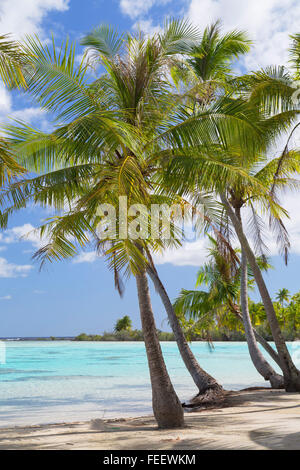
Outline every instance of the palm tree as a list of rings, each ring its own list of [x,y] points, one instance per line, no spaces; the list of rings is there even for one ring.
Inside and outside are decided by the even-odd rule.
[[[285,380],[285,387],[287,391],[300,391],[300,373],[294,365],[281,332],[272,301],[266,286],[261,272],[256,262],[254,254],[244,233],[240,211],[246,203],[250,206],[253,216],[252,230],[256,236],[256,246],[261,252],[265,247],[260,228],[261,220],[258,216],[254,207],[254,203],[259,204],[264,207],[264,211],[269,214],[270,226],[277,234],[277,240],[286,262],[289,248],[288,235],[282,220],[286,213],[278,204],[277,191],[285,187],[297,188],[298,184],[293,178],[293,174],[299,171],[299,157],[297,152],[293,152],[289,148],[291,137],[295,130],[295,126],[291,132],[280,158],[269,161],[265,158],[266,164],[254,175],[269,191],[264,195],[256,189],[254,194],[244,188],[242,192],[240,186],[227,188],[227,194],[221,192],[221,199],[241,244],[242,250],[250,263],[266,312],[273,337],[278,351]],[[248,90],[249,98],[261,108],[263,113],[271,116],[268,120],[278,121],[283,116],[289,116],[283,129],[288,130],[297,115],[297,111],[291,102],[291,85],[289,81],[289,77],[282,68],[271,68],[246,78],[252,84]],[[281,128],[281,124],[279,128],[274,134],[273,143]],[[252,163],[258,160],[262,157],[257,156]]]
[[[266,163],[254,176],[263,186],[269,190],[265,195],[259,190],[252,191],[242,185],[240,181],[237,184],[227,188],[228,198],[221,192],[221,199],[224,206],[241,244],[242,256],[244,263],[248,260],[252,270],[264,304],[272,333],[278,352],[285,381],[285,387],[287,391],[293,390],[297,390],[299,385],[300,375],[292,361],[283,337],[280,328],[270,296],[265,285],[261,271],[258,265],[253,251],[250,247],[249,243],[244,234],[241,213],[242,206],[249,205],[252,212],[252,219],[251,228],[255,238],[256,247],[262,255],[265,248],[261,229],[262,221],[256,211],[254,205],[259,203],[269,212],[271,228],[277,232],[277,237],[278,243],[281,243],[281,248],[286,257],[289,244],[286,230],[283,223],[281,214],[285,214],[284,210],[278,205],[274,190],[287,186],[292,186],[295,184],[292,176],[295,171],[299,171],[298,166],[298,154],[291,152],[290,158],[285,160],[281,165],[280,171],[278,171],[279,159],[274,159]],[[247,302],[244,301],[244,317],[250,320]],[[252,169],[256,161],[252,159],[249,169]],[[246,299],[246,293],[242,291],[243,299]],[[256,160],[260,160],[262,156],[258,156]]]
[[[125,330],[130,331],[132,327],[132,322],[129,316],[127,315],[125,315],[125,316],[118,320],[117,321],[115,326],[114,329],[115,332],[119,332]]]
[[[28,169],[44,172],[41,176],[16,182],[2,198],[8,197],[14,203],[3,212],[3,222],[12,211],[25,206],[30,199],[43,205],[50,205],[65,211],[41,227],[41,234],[49,233],[50,243],[37,254],[44,261],[73,256],[78,248],[72,240],[83,246],[90,242],[87,232],[94,238],[99,221],[97,210],[100,203],[117,203],[119,195],[127,195],[131,202],[144,202],[147,207],[154,201],[170,200],[169,188],[161,184],[164,164],[205,149],[208,154],[201,169],[207,169],[207,178],[233,178],[234,174],[246,175],[240,169],[211,158],[208,148],[215,147],[216,134],[229,142],[231,134],[238,135],[245,151],[251,141],[254,147],[260,135],[260,123],[248,126],[255,109],[244,100],[237,102],[226,97],[217,98],[208,109],[191,110],[180,105],[180,99],[171,95],[163,73],[175,53],[188,49],[196,31],[174,21],[164,34],[146,40],[129,36],[125,41],[107,27],[100,28],[84,41],[91,47],[95,58],[100,59],[107,72],[89,86],[86,80],[87,65],[83,61],[77,70],[74,66],[74,46],[66,44],[60,52],[44,48],[38,41],[30,40],[27,46],[35,58],[35,74],[27,76],[30,91],[44,108],[56,112],[58,120],[66,122],[51,134],[42,133],[25,125],[21,127],[10,127],[11,141]],[[113,242],[99,244],[107,256],[110,266],[114,270],[116,285],[120,289],[119,274],[123,268],[126,274],[133,273],[137,281],[137,287],[145,297],[145,302],[139,302],[146,329],[150,308],[144,269],[148,269],[149,263],[148,251],[163,249],[164,244],[150,239],[145,242],[120,239]],[[186,342],[180,341],[190,368],[195,368]],[[151,339],[156,355],[162,359],[155,337],[147,335],[147,342]],[[216,383],[206,374],[208,388]],[[161,362],[159,381],[166,371]],[[196,371],[203,383],[203,370]],[[162,189],[163,195],[154,193],[157,188]],[[149,366],[153,368],[148,347]],[[154,326],[150,322],[149,331]]]
[[[298,292],[291,297],[291,300],[287,308],[287,317],[289,324],[294,332],[295,334],[298,330],[300,325],[300,293]]]
[[[197,287],[204,283],[209,286],[209,294],[205,291],[181,289],[181,292],[174,305],[177,317],[183,313],[191,317],[191,318],[200,316],[200,328],[203,323],[205,327],[210,327],[214,311],[216,315],[216,321],[222,326],[224,325],[230,328],[237,328],[237,322],[232,320],[234,318],[242,323],[243,319],[239,305],[240,301],[240,270],[236,267],[239,262],[238,254],[234,251],[223,250],[224,247],[220,246],[214,238],[210,237],[211,242],[213,246],[209,251],[209,256],[216,261],[207,263],[198,271],[196,286]],[[259,332],[253,326],[253,331],[256,339],[263,347],[280,367],[280,362],[278,354],[276,352]],[[258,259],[259,264],[262,269],[269,269],[270,265],[264,260]],[[253,276],[250,269],[249,272],[248,288],[253,288]],[[255,318],[259,317],[260,320],[266,316],[262,305],[263,312],[255,313]],[[253,304],[257,307],[260,304]],[[229,316],[230,312],[234,317]]]
[[[267,160],[264,156],[266,151],[280,133],[287,130],[295,120],[297,116],[297,110],[291,104],[292,87],[286,83],[287,79],[280,68],[280,80],[273,78],[277,71],[273,68],[250,76],[229,80],[229,84],[233,89],[229,90],[224,87],[225,97],[231,104],[235,102],[237,107],[243,103],[252,109],[252,115],[249,119],[248,124],[249,140],[245,147],[241,149],[241,144],[244,139],[241,135],[233,132],[225,140],[222,130],[215,137],[215,148],[213,152],[202,147],[198,147],[198,157],[194,158],[196,153],[190,154],[190,158],[173,159],[168,168],[166,182],[174,189],[181,194],[185,194],[189,191],[192,196],[198,191],[214,191],[220,196],[221,200],[250,264],[264,304],[284,374],[286,390],[298,390],[300,386],[300,374],[292,361],[280,330],[271,299],[265,284],[254,253],[251,249],[238,216],[237,211],[246,203],[251,206],[251,198],[255,197],[257,203],[262,205],[264,211],[270,214],[270,225],[278,234],[278,242],[282,244],[283,253],[287,254],[288,240],[286,231],[281,218],[287,213],[276,203],[275,187],[285,187],[285,172],[288,165],[295,166],[294,171],[299,171],[298,161],[294,158],[295,152],[289,152],[290,137],[280,160],[266,167],[265,174],[261,175],[269,178],[267,188],[261,178],[252,178],[253,165]],[[204,173],[208,158],[215,161],[216,166],[221,163],[238,167],[244,174],[234,175],[234,179],[230,181],[230,177],[225,171],[224,167],[217,178],[211,176],[208,172]],[[220,86],[218,92],[210,96],[209,100],[199,100],[196,93],[190,95],[190,100],[193,105],[193,112],[198,109],[209,109],[217,102],[222,91]],[[260,245],[261,237],[257,225],[258,218],[253,207],[255,229]],[[252,135],[255,127],[257,134],[257,141],[253,142]],[[241,185],[245,194],[245,202],[239,193]],[[199,80],[199,86],[204,84],[200,75]],[[235,96],[230,93],[235,87]],[[292,186],[298,185],[290,179]]]
[[[177,85],[183,80],[187,88],[181,97],[190,100],[190,95],[197,96],[197,101],[209,104],[218,86],[223,86],[230,73],[232,60],[249,51],[250,42],[244,32],[232,31],[222,37],[220,33],[220,23],[218,21],[205,29],[199,40],[184,51],[186,55],[184,61],[173,61],[171,70],[173,79]],[[213,396],[218,397],[222,392],[222,388],[213,377],[206,373],[199,365],[189,347],[169,297],[159,277],[154,265],[150,262],[148,273],[165,307],[168,318],[184,362],[198,388],[198,397],[204,400],[213,400]]]
[[[202,402],[214,402],[223,396],[223,388],[214,378],[203,369],[200,366],[190,348],[184,334],[170,299],[159,277],[156,269],[154,265],[147,267],[147,271],[155,287],[160,296],[168,316],[169,323],[173,332],[182,358],[198,389],[198,394],[193,398],[194,402],[196,398],[198,403]]]
[[[292,71],[295,73],[293,75],[284,67],[271,67],[249,76],[245,77],[246,82],[249,88],[251,98],[263,111],[274,116],[278,113],[298,113],[298,109],[297,104],[292,99],[295,92],[293,79],[299,79],[300,75],[300,46],[300,35],[292,35],[292,44],[290,50]],[[267,315],[274,340],[280,356],[286,384],[286,391],[300,391],[300,373],[293,363],[283,338],[276,315],[272,301],[261,274],[256,266],[253,254],[245,236],[241,225],[238,220],[234,220],[234,213],[231,212],[230,217],[234,223],[235,229],[246,253],[249,261],[254,271],[255,277],[264,305]],[[299,126],[298,122],[291,130],[286,144],[273,172],[273,180],[270,190],[270,194],[273,199],[278,180],[284,183],[286,166],[293,163],[294,154],[290,150],[290,140]],[[279,226],[281,234],[283,250],[287,263],[287,254],[289,245],[286,232],[282,223],[280,221]],[[223,202],[230,213],[229,203],[223,195]],[[295,171],[299,172],[299,168],[295,168]],[[297,181],[295,185],[297,188]]]
[[[247,259],[244,249],[242,249],[241,260],[241,279],[240,283],[241,287],[241,307],[246,338],[250,355],[254,365],[259,373],[263,376],[265,380],[269,380],[273,388],[284,388],[283,376],[279,376],[266,360],[259,349],[256,340],[252,326],[249,312],[248,299],[248,287],[247,278],[248,280],[247,270],[248,266]]]
[[[232,76],[232,66],[233,62],[249,51],[251,43],[246,32],[237,30],[231,31],[225,34],[221,34],[221,22],[218,20],[205,28],[199,41],[192,45],[186,53],[184,60],[177,61],[172,69],[172,76],[177,86],[183,81],[184,87],[184,91],[183,96],[189,101],[195,102],[203,106],[211,102],[215,99],[217,91],[221,89],[229,89]]]
[[[183,290],[175,302],[175,310],[178,314],[182,313],[193,317],[202,319],[208,316],[213,318],[221,310],[226,316],[230,312],[243,321],[246,338],[251,358],[257,370],[265,379],[270,381],[273,388],[283,388],[283,378],[279,376],[265,359],[259,349],[256,342],[256,338],[258,338],[276,360],[276,362],[280,364],[278,357],[272,347],[265,341],[253,330],[248,310],[248,267],[241,259],[241,267],[237,268],[236,265],[240,263],[236,253],[221,252],[220,247],[216,241],[210,237],[211,247],[208,254],[212,260],[198,271],[196,286],[206,283],[209,287],[208,292],[202,291],[189,291]],[[242,304],[242,318],[238,305],[241,301],[246,303],[246,309]],[[247,299],[243,298],[246,293]],[[247,281],[247,285],[242,285]]]
[[[283,319],[283,326],[285,326],[285,321],[284,308],[284,304],[285,302],[288,303],[290,298],[290,293],[288,289],[284,288],[281,288],[276,295],[276,300],[281,304],[281,308]]]
[[[99,221],[98,208],[101,203],[117,204],[119,195],[127,195],[131,203],[148,203],[150,185],[146,157],[158,148],[152,140],[156,127],[163,125],[166,113],[173,107],[169,100],[163,70],[168,59],[184,42],[194,36],[196,31],[186,23],[173,22],[167,26],[164,34],[147,39],[132,36],[120,37],[107,26],[99,27],[83,40],[106,69],[106,73],[90,85],[86,79],[87,66],[84,60],[76,70],[74,64],[75,46],[67,42],[58,53],[54,47],[52,52],[37,40],[28,39],[27,47],[35,57],[34,74],[29,71],[26,76],[28,88],[43,107],[57,113],[57,119],[66,122],[50,135],[40,133],[24,125],[18,132],[20,160],[25,160],[28,169],[45,172],[40,176],[25,180],[12,185],[14,208],[24,207],[30,198],[44,205],[50,205],[60,210],[69,203],[70,210],[41,228],[41,234],[49,229],[50,243],[36,254],[44,260],[57,259],[73,255],[76,251],[74,243],[70,241],[70,236],[82,246],[88,243],[87,230],[95,240]],[[152,310],[146,273],[143,242],[128,239],[103,242],[103,249],[114,272],[116,284],[120,289],[119,273],[124,268],[135,276],[138,294],[141,318],[152,387],[154,414],[160,427],[177,427],[183,425],[183,410],[169,378],[158,339]],[[150,147],[148,154],[143,148],[147,142]],[[2,219],[12,212],[9,207]]]
[[[143,202],[148,205],[152,202],[170,201],[170,195],[153,198],[153,189],[162,187],[160,182],[163,172],[161,161],[182,155],[185,151],[184,146],[200,144],[207,146],[211,144],[216,132],[228,132],[227,120],[231,125],[232,130],[244,136],[248,123],[248,110],[244,108],[244,103],[239,107],[221,99],[212,109],[194,116],[187,116],[186,111],[168,91],[169,87],[162,73],[175,53],[186,49],[196,35],[195,30],[185,23],[171,22],[164,33],[146,41],[140,38],[128,37],[126,42],[107,27],[101,27],[82,41],[89,46],[89,52],[105,66],[107,72],[89,86],[85,80],[87,67],[83,61],[77,71],[74,67],[74,47],[66,45],[60,54],[44,48],[38,41],[29,40],[28,48],[36,55],[35,74],[29,77],[29,89],[44,108],[56,111],[60,120],[65,119],[71,121],[49,135],[40,132],[25,125],[8,129],[15,147],[24,158],[28,168],[46,172],[41,176],[12,185],[8,194],[14,205],[3,212],[6,217],[12,210],[24,207],[30,198],[44,205],[54,205],[58,208],[65,208],[66,202],[70,204],[70,211],[63,216],[55,218],[41,229],[43,233],[49,230],[52,242],[39,253],[45,261],[75,255],[76,249],[66,236],[73,237],[82,246],[89,242],[85,234],[86,229],[94,237],[99,218],[96,213],[100,202],[117,203],[119,195],[128,195],[131,202]],[[143,263],[149,264],[149,250],[163,249],[163,244],[150,240],[137,246],[129,241],[122,240],[110,245],[110,250],[103,250],[110,258],[110,264],[115,273],[116,284],[119,288],[119,271],[128,264],[127,272],[141,273],[136,264]],[[208,389],[222,388],[199,367],[177,324],[177,319],[163,289],[159,288],[164,304],[169,305],[167,309],[182,356],[201,393]],[[160,286],[156,271],[148,268],[148,273],[152,272],[152,279]],[[221,163],[217,166],[225,167],[227,173],[231,170]],[[243,107],[243,117],[239,116]]]
[[[290,298],[290,291],[286,288],[281,288],[276,294],[276,299],[281,305],[283,309],[284,305],[285,302],[288,303]]]
[[[283,371],[286,391],[300,391],[300,374],[293,362],[283,337],[274,308],[271,298],[267,289],[260,269],[256,261],[255,256],[244,233],[241,222],[236,215],[225,195],[222,193],[221,198],[224,205],[233,225],[242,247],[242,251],[248,260],[252,270],[261,296],[265,307],[270,327],[277,349],[280,358],[282,371]]]

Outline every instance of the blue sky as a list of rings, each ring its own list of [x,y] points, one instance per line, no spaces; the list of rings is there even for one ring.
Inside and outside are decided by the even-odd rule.
[[[112,329],[114,322],[121,316],[127,314],[131,316],[135,327],[140,327],[139,315],[134,280],[127,282],[124,298],[120,299],[114,289],[113,276],[107,269],[103,260],[96,257],[91,247],[76,260],[48,265],[41,273],[30,257],[41,244],[32,231],[48,213],[33,207],[16,214],[10,221],[8,230],[0,235],[0,337],[11,336],[25,336],[74,335],[84,331],[88,333],[98,333]],[[254,50],[239,66],[249,70],[270,64],[287,62],[288,33],[296,32],[300,18],[300,2],[292,0],[281,1],[273,0],[242,2],[235,0],[143,0],[113,0],[109,2],[102,0],[2,0],[0,6],[0,33],[12,32],[17,38],[37,32],[44,41],[53,33],[58,42],[67,36],[78,41],[82,35],[102,22],[114,25],[119,31],[135,29],[139,25],[148,32],[155,31],[162,23],[166,16],[183,16],[191,19],[201,27],[218,18],[222,19],[225,30],[234,28],[247,29],[255,42]],[[166,284],[171,298],[175,297],[181,288],[193,288],[197,268],[205,259],[205,245],[202,239],[159,259],[159,271]],[[275,269],[267,274],[267,282],[272,294],[282,287],[288,287],[291,292],[299,291],[300,219],[297,195],[286,194],[283,202],[290,212],[292,218],[287,224],[291,234],[292,250],[289,266],[285,267],[278,255],[272,258]],[[41,128],[49,127],[49,118],[29,99],[17,93],[9,94],[0,83],[0,121],[6,120],[8,115],[22,118]],[[158,295],[153,291],[152,298],[158,328],[169,329]],[[271,254],[276,255],[275,241],[270,238],[269,243]],[[274,153],[280,153],[283,145],[280,141]],[[29,232],[28,239],[19,238]],[[78,45],[78,56],[83,52]]]

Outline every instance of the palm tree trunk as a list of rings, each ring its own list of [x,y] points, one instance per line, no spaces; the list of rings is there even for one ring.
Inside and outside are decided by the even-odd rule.
[[[266,360],[262,354],[257,344],[252,327],[248,305],[248,280],[247,271],[248,267],[247,262],[247,258],[243,249],[242,248],[241,263],[241,306],[246,339],[250,356],[254,365],[257,370],[265,379],[270,381],[272,388],[278,389],[279,388],[284,388],[284,382],[283,377],[276,373],[275,371]]]
[[[147,271],[157,291],[160,296],[164,306],[173,332],[182,358],[199,391],[199,395],[208,394],[211,401],[213,398],[213,392],[215,392],[216,397],[222,393],[223,389],[221,385],[211,376],[201,368],[191,350],[185,337],[168,295],[162,283],[154,266],[152,267],[148,266]]]
[[[263,302],[265,307],[266,313],[272,334],[279,356],[283,373],[286,391],[291,392],[300,391],[300,372],[294,364],[290,355],[283,337],[273,305],[272,301],[264,281],[262,274],[258,265],[254,254],[243,231],[243,229],[230,204],[225,195],[221,194],[221,200],[227,211],[229,217],[233,225],[240,242],[242,248],[245,252],[250,265]]]
[[[260,343],[261,345],[266,351],[277,364],[280,368],[281,367],[281,363],[278,354],[263,336],[260,335],[256,329],[252,325],[253,332],[255,336],[256,341]],[[243,318],[237,305],[236,305],[232,304],[230,304],[230,308],[231,312],[237,316],[241,322],[243,322]]]
[[[157,334],[152,308],[146,271],[144,270],[136,275],[136,282],[138,294],[140,313],[143,333],[149,367],[152,390],[152,401],[154,416],[160,428],[173,428],[182,427],[184,423],[183,409],[174,389],[166,368]]]

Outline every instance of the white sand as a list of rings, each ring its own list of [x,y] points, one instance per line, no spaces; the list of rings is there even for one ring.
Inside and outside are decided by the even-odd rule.
[[[165,449],[183,450],[210,449],[300,449],[300,394],[288,394],[282,391],[261,390],[257,391],[233,392],[229,397],[228,406],[221,409],[207,410],[186,414],[186,428],[177,430],[158,430],[153,417],[146,417],[112,420],[105,420],[97,419],[87,422],[66,423],[26,427],[0,428],[0,449],[105,449],[109,450],[122,449],[144,449],[148,450]]]

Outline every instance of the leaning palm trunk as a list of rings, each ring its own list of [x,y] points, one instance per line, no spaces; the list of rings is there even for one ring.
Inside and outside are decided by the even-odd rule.
[[[248,305],[248,286],[247,271],[248,267],[247,262],[247,258],[243,249],[242,248],[241,263],[241,306],[246,339],[250,356],[255,367],[265,380],[269,380],[271,384],[272,388],[278,389],[280,388],[284,388],[284,381],[282,376],[276,373],[276,372],[266,360],[260,350],[256,341],[251,322]]]
[[[157,291],[160,296],[164,306],[173,332],[182,358],[199,391],[197,398],[197,402],[200,401],[207,403],[220,399],[223,395],[223,388],[215,379],[201,368],[198,363],[188,344],[183,332],[168,295],[156,271],[155,267],[148,267],[147,271]],[[195,403],[195,399],[193,399],[193,403]]]
[[[281,367],[281,363],[278,354],[263,336],[260,335],[253,325],[252,328],[256,341],[261,344],[261,345],[271,357],[277,364],[280,368]],[[233,314],[236,315],[239,320],[243,323],[243,317],[240,312],[240,310],[238,306],[232,303],[230,303],[230,309]]]
[[[281,368],[283,372],[285,387],[286,391],[291,392],[300,391],[300,372],[296,367],[293,362],[283,337],[274,308],[273,304],[254,254],[243,231],[243,229],[230,204],[225,195],[221,193],[221,199],[226,209],[240,242],[242,248],[245,252],[250,265],[265,308],[272,335],[278,352],[281,363]]]
[[[182,427],[184,424],[183,410],[172,384],[166,368],[158,338],[152,309],[147,278],[146,271],[144,270],[135,276],[138,294],[140,312],[144,339],[149,367],[152,390],[152,401],[154,416],[160,428],[171,428]]]

